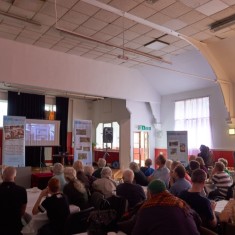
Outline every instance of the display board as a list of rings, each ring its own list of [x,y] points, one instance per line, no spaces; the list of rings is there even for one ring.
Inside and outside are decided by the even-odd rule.
[[[2,154],[3,152],[2,164],[5,165],[18,167],[16,166],[25,166],[25,117],[13,116],[3,116],[3,147]]]
[[[26,119],[25,132],[26,130],[25,137],[25,145],[28,146],[59,146],[60,144],[60,137],[59,139],[60,131],[60,121],[50,120],[30,119]]]
[[[188,148],[187,131],[167,131],[167,150],[168,158],[174,161],[180,161],[183,165],[187,165],[188,163]]]

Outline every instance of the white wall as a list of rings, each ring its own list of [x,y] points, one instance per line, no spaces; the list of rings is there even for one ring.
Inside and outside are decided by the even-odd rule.
[[[151,111],[150,105],[147,103],[141,102],[127,101],[127,108],[129,111],[131,115],[130,120],[131,121],[130,126],[130,140],[131,138],[130,147],[130,151],[131,161],[133,160],[133,156],[134,136],[134,132],[138,131],[138,125],[143,125],[149,127],[151,127],[151,131],[149,131],[149,135],[150,153],[150,157],[153,161],[154,160],[154,156],[155,144],[156,132],[153,125],[154,118]]]
[[[10,40],[0,39],[0,65],[1,77],[0,81],[8,83],[28,85],[40,88],[44,88],[62,91],[75,92],[91,95],[96,95],[115,98],[130,99],[141,101],[149,101],[156,102],[159,98],[157,93],[140,72],[135,69],[132,69],[99,61],[92,60],[43,48],[39,48],[34,46],[11,41]]]
[[[228,136],[228,125],[226,122],[227,112],[225,107],[223,98],[220,87],[216,86],[215,87],[187,92],[173,95],[169,96],[162,96],[161,111],[162,133],[162,137],[157,137],[156,142],[156,148],[166,148],[167,144],[166,139],[166,131],[174,130],[174,101],[181,100],[191,98],[195,98],[205,96],[209,96],[210,100],[210,114],[211,118],[212,140],[212,146],[209,146],[210,148],[224,150],[234,150],[235,146],[235,136]]]

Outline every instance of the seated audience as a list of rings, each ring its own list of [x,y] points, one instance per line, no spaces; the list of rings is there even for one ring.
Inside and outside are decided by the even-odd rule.
[[[230,199],[223,210],[222,211],[219,215],[220,222],[225,222],[234,223],[235,217],[234,219],[235,214],[234,216],[235,210],[234,212],[235,204],[235,199]]]
[[[3,182],[0,185],[0,204],[1,216],[2,214],[0,221],[0,234],[5,235],[19,235],[21,234],[21,230],[23,226],[21,220],[21,219],[25,213],[27,202],[27,195],[26,190],[22,187],[15,184],[15,180],[16,174],[17,172],[15,167],[10,166],[5,168],[3,172],[2,177]]]
[[[191,176],[193,171],[197,169],[200,169],[200,165],[198,161],[194,160],[193,160],[189,162],[189,175]]]
[[[197,159],[196,158],[196,156],[194,155],[190,155],[188,161],[189,161],[187,166],[185,168],[188,173],[189,173],[190,169],[189,167],[190,161]]]
[[[146,177],[142,171],[140,170],[139,166],[136,162],[132,162],[129,164],[129,168],[134,172],[134,180],[133,182],[142,186],[146,186],[148,185],[148,181]]]
[[[216,162],[212,171],[212,176],[211,180],[214,184],[216,187],[216,189],[215,190],[210,192],[208,196],[209,198],[213,200],[217,198],[215,197],[219,197],[226,198],[228,191],[229,187],[233,184],[233,181],[231,177],[224,171],[225,167],[223,163],[221,162]]]
[[[64,191],[63,189],[64,194],[68,197],[69,203],[69,204],[73,204],[77,206],[82,210],[87,208],[88,206],[88,195],[86,189],[84,185],[81,181],[76,178],[76,170],[72,167],[66,167],[64,171],[65,178],[68,183],[64,186]]]
[[[200,168],[201,169],[205,171],[207,175],[207,178],[209,176],[208,171],[208,170],[202,157],[197,157],[196,160],[197,161],[199,162]]]
[[[167,188],[169,187],[170,175],[170,170],[166,167],[165,163],[166,165],[166,158],[162,155],[160,154],[156,159],[156,163],[158,167],[153,173],[150,177],[150,180],[154,179],[158,179],[164,182],[165,183]]]
[[[150,176],[154,171],[154,170],[155,169],[151,168],[152,162],[152,160],[148,158],[148,159],[145,160],[145,166],[144,167],[140,167],[140,170],[144,173],[146,177]]]
[[[192,179],[192,188],[186,191],[183,192],[178,196],[190,205],[190,207],[198,213],[202,220],[203,226],[211,228],[211,227],[215,227],[217,225],[217,221],[214,210],[215,210],[216,203],[203,196],[201,196],[201,192],[203,192],[205,184],[206,179],[207,177],[205,172],[201,169],[195,169],[197,170],[193,171],[191,179]]]
[[[123,173],[123,179],[124,183],[122,183],[117,186],[116,193],[118,196],[122,196],[123,198],[127,199],[129,208],[133,208],[134,206],[140,202],[141,202],[147,198],[143,189],[140,185],[136,184],[133,184],[134,176],[134,174],[132,170],[130,169],[125,169]]]
[[[186,171],[183,165],[179,164],[174,168],[173,173],[173,177],[175,181],[171,187],[170,186],[169,192],[176,196],[177,196],[183,191],[190,189],[192,185],[191,184],[188,180],[185,179],[185,175]]]
[[[60,191],[60,181],[56,178],[51,178],[48,182],[48,187],[42,190],[34,206],[32,211],[33,215],[37,214],[40,212],[44,213],[46,210],[49,221],[49,223],[47,224],[42,226],[39,230],[38,235],[62,235],[64,231],[64,228],[65,222],[70,213],[69,209],[69,205],[67,199]],[[42,198],[46,197],[44,200]]]
[[[116,195],[116,183],[112,178],[112,171],[110,167],[103,167],[102,171],[101,172],[101,178],[94,181],[92,185],[93,190],[96,191],[97,191],[103,194],[105,198],[111,197],[112,195]]]
[[[52,171],[54,175],[53,178],[57,178],[60,182],[60,191],[63,192],[63,187],[64,189],[65,184],[67,184],[67,183],[64,176],[64,166],[60,163],[55,163],[53,166]]]
[[[76,173],[77,179],[81,181],[84,185],[89,195],[90,189],[90,184],[88,178],[85,174],[84,171],[84,167],[82,161],[78,160],[74,162],[73,167],[76,171]]]
[[[190,207],[182,200],[169,193],[166,189],[166,184],[159,180],[154,180],[149,183],[148,188],[148,199],[144,203],[137,213],[137,217],[135,225],[132,232],[132,235],[152,235],[156,234],[163,235],[171,235],[175,234],[186,235],[198,235],[200,234],[197,229],[197,227],[193,218]]]
[[[231,175],[228,169],[227,170],[228,165],[228,161],[224,158],[220,158],[219,157],[218,162],[222,162],[223,163],[225,167],[224,171],[227,173],[229,174],[227,175]]]
[[[84,168],[84,173],[87,177],[89,182],[90,187],[90,191],[92,188],[92,184],[97,178],[92,175],[94,171],[94,167],[90,165],[85,165]]]
[[[94,171],[93,176],[97,178],[101,178],[101,172],[104,166],[105,168],[106,164],[106,160],[103,158],[99,158],[97,163],[98,167],[98,169]]]

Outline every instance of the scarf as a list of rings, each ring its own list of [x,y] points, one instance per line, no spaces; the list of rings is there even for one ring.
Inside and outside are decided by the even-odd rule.
[[[141,209],[146,208],[158,206],[163,206],[178,207],[184,210],[184,211],[187,216],[190,212],[190,208],[187,204],[187,203],[180,199],[181,198],[176,197],[170,193],[166,190],[162,192],[155,195],[152,195],[150,199],[149,199],[142,205]]]

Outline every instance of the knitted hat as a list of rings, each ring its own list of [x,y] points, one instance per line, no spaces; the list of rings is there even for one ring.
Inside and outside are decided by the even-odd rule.
[[[166,188],[165,183],[160,180],[154,180],[150,182],[148,186],[148,189],[151,194],[155,194],[160,193],[166,190]]]

